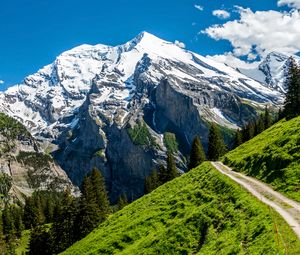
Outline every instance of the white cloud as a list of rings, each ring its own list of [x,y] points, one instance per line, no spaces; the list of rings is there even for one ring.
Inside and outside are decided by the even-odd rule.
[[[174,43],[176,43],[174,44],[181,48],[185,48],[185,44],[184,43],[177,40],[176,39]]]
[[[278,2],[278,6],[282,6],[286,5],[292,8],[300,9],[300,0],[279,0]]]
[[[255,62],[249,63],[242,60],[236,57],[231,53],[229,52],[227,52],[223,55],[206,56],[206,58],[211,59],[218,62],[227,64],[227,65],[232,67],[234,68],[251,69],[257,67],[260,62]]]
[[[206,34],[216,40],[228,40],[233,47],[233,52],[235,56],[246,56],[250,59],[254,59],[257,55],[263,56],[272,51],[278,51],[283,53],[294,54],[300,51],[300,11],[296,10],[289,12],[280,12],[271,10],[267,11],[258,11],[254,12],[250,9],[245,9],[238,6],[237,10],[240,14],[240,18],[237,20],[229,21],[224,24],[211,26],[200,32]]]
[[[200,11],[203,11],[204,9],[204,7],[200,5],[195,4],[194,7]]]
[[[230,17],[230,13],[224,10],[214,10],[212,13],[213,15],[221,19],[226,19]]]
[[[5,83],[4,80],[0,80],[0,85]]]

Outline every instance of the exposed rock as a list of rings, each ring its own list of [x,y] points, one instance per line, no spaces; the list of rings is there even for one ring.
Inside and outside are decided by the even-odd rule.
[[[234,69],[178,47],[174,44],[162,40],[150,34],[144,32],[126,44],[114,47],[102,45],[83,45],[63,53],[51,64],[26,78],[22,84],[15,86],[0,94],[0,110],[19,120],[31,130],[32,134],[42,142],[45,147],[52,148],[54,157],[75,184],[80,184],[84,176],[94,167],[99,168],[105,177],[112,201],[115,201],[124,191],[129,199],[135,199],[143,194],[144,179],[158,163],[163,163],[166,155],[166,150],[162,137],[165,132],[174,132],[180,145],[177,157],[177,165],[183,171],[185,167],[182,154],[186,154],[195,135],[200,135],[206,149],[209,123],[214,122],[227,129],[235,129],[254,117],[258,109],[262,109],[266,105],[275,106],[283,102],[283,93],[250,78]]]

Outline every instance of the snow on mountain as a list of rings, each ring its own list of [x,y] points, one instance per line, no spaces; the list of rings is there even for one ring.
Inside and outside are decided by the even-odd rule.
[[[149,79],[154,83],[158,83],[161,78],[168,76],[174,76],[178,79],[196,81],[209,80],[213,89],[221,90],[225,89],[237,93],[242,97],[249,99],[253,98],[260,102],[274,102],[281,99],[281,95],[231,68],[223,64],[212,61],[194,53],[185,50],[172,43],[162,40],[144,31],[126,44],[114,47],[99,44],[94,46],[88,45],[82,45],[59,55],[53,63],[44,67],[34,74],[27,77],[21,84],[11,87],[5,92],[0,94],[0,110],[18,119],[30,128],[34,133],[38,133],[52,125],[60,118],[71,113],[83,103],[95,77],[102,82],[119,84],[116,86],[107,86],[100,88],[101,96],[95,100],[96,105],[111,99],[124,101],[124,109],[134,92],[135,87],[132,83],[132,78],[138,63],[146,54],[150,60],[163,70],[152,69],[149,73]],[[195,71],[190,72],[172,64],[173,63],[182,63]]]
[[[285,78],[287,74],[288,70],[289,58],[292,57],[298,62],[300,63],[300,58],[294,55],[292,56],[276,52],[272,52],[267,55],[265,59],[262,60],[256,68],[248,69],[239,69],[240,72],[264,84],[265,84],[274,89],[284,93],[286,91],[285,82]]]
[[[94,167],[101,169],[110,191],[111,198],[116,200],[123,191],[133,199],[142,195],[144,190],[144,180],[158,164],[164,162],[166,149],[162,136],[166,132],[174,133],[180,145],[177,160],[178,167],[184,169],[185,165],[182,154],[187,153],[195,135],[200,135],[205,149],[207,146],[208,122],[214,122],[223,127],[234,129],[255,117],[258,110],[263,108],[266,104],[275,106],[283,102],[283,92],[248,76],[235,69],[179,47],[173,43],[162,40],[144,31],[128,43],[118,46],[94,45],[83,45],[65,52],[58,56],[55,61],[29,76],[21,83],[0,94],[0,110],[20,121],[30,129],[33,134],[41,140],[53,143],[57,149],[52,154],[74,183],[79,184],[86,173]],[[145,137],[139,137],[141,132]]]

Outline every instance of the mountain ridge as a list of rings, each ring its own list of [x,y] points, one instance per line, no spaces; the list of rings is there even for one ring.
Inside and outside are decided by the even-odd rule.
[[[273,51],[268,54],[255,68],[248,68],[250,69],[242,68],[237,68],[240,72],[256,80],[267,85],[272,88],[283,93],[285,93],[287,89],[285,83],[285,77],[287,76],[289,63],[291,57],[295,59],[299,66],[300,64],[300,57],[296,55],[286,54],[278,52]]]
[[[80,184],[83,177],[94,167],[100,168],[107,181],[110,192],[115,200],[124,189],[128,197],[136,198],[142,195],[144,180],[159,163],[165,163],[166,149],[162,139],[165,132],[171,132],[175,134],[181,148],[177,156],[177,166],[184,171],[185,167],[183,154],[187,154],[192,141],[196,134],[200,136],[205,148],[207,147],[207,135],[210,121],[222,127],[233,130],[254,118],[265,106],[276,107],[283,102],[283,94],[248,77],[232,68],[208,59],[200,55],[181,48],[173,43],[162,40],[146,32],[142,32],[134,39],[122,45],[116,46],[107,46],[99,44],[95,46],[83,45],[60,54],[53,63],[24,79],[24,83],[10,88],[5,92],[0,94],[0,110],[22,122],[41,142],[51,143],[52,152],[58,162],[75,184]],[[143,128],[152,142],[148,144],[135,144],[128,131],[131,128],[137,130]]]

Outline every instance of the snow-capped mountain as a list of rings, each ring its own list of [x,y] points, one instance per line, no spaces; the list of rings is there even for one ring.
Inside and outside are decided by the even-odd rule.
[[[51,64],[41,69],[35,74],[29,76],[20,84],[12,87],[0,95],[0,111],[16,118],[28,127],[35,136],[58,145],[54,154],[59,163],[73,181],[78,184],[86,173],[94,166],[100,168],[105,176],[113,199],[125,191],[131,199],[142,195],[144,179],[160,160],[164,160],[166,148],[163,139],[164,132],[172,132],[176,134],[182,153],[186,152],[195,135],[200,135],[205,147],[207,143],[208,122],[215,122],[221,126],[229,128],[236,128],[255,116],[257,110],[267,104],[273,105],[280,104],[284,98],[282,92],[264,84],[224,64],[215,62],[195,53],[188,51],[145,32],[121,46],[92,45],[83,45],[63,53]],[[140,133],[147,136],[148,142],[141,142]],[[177,164],[181,164],[179,155]]]
[[[281,92],[286,92],[285,78],[288,72],[288,68],[290,59],[292,56],[296,61],[296,62],[300,64],[300,58],[295,55],[290,55],[284,54],[277,52],[271,52],[262,60],[256,68],[250,69],[239,69],[242,73],[258,81],[267,85],[272,88]]]
[[[135,70],[146,60],[150,61],[150,68],[147,73],[149,81],[158,84],[161,79],[168,76],[175,77],[183,81],[201,82],[210,84],[211,89],[229,91],[236,94],[242,98],[253,100],[259,102],[275,102],[281,99],[280,94],[267,88],[259,83],[225,65],[207,59],[197,54],[185,50],[173,44],[162,40],[145,32],[139,35],[131,41],[123,45],[114,47],[103,45],[83,45],[63,53],[51,64],[44,67],[35,74],[28,76],[23,83],[12,87],[0,95],[0,110],[17,118],[29,127],[35,134],[53,127],[62,116],[71,113],[83,103],[92,86],[92,82],[94,78],[99,81],[110,83],[111,86],[102,86],[100,89],[101,97],[94,103],[99,104],[114,99],[124,103],[124,109],[136,91],[133,80]],[[262,63],[259,69],[263,71],[266,64]],[[277,72],[271,69],[272,74]],[[179,63],[183,66],[174,65]]]

